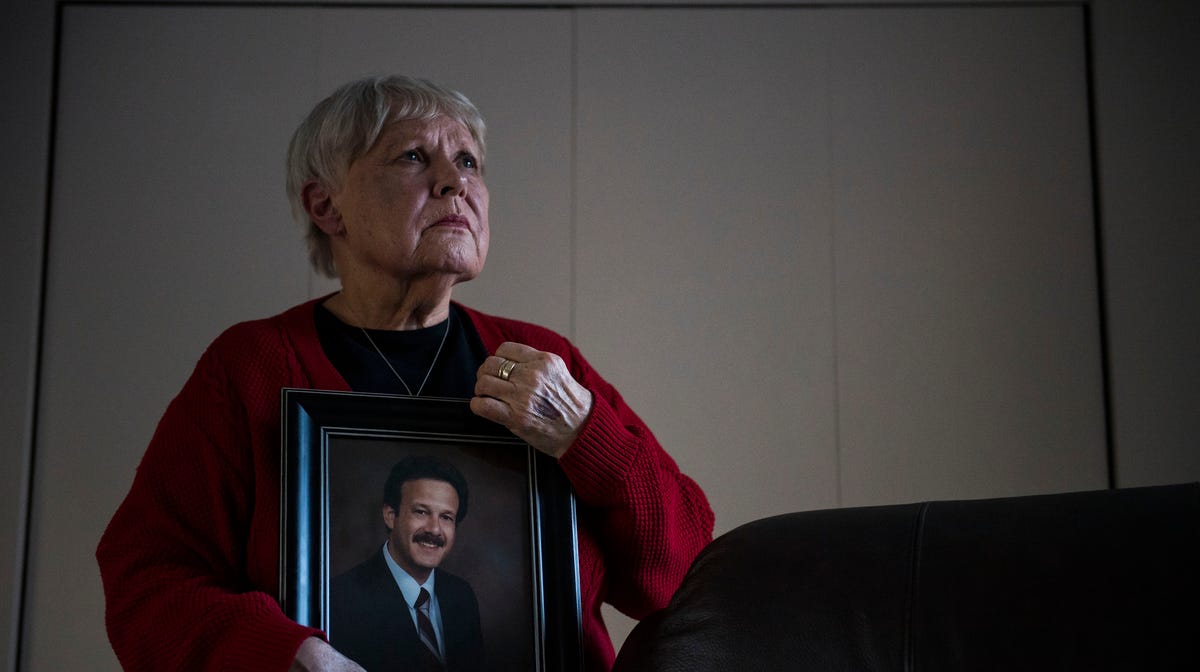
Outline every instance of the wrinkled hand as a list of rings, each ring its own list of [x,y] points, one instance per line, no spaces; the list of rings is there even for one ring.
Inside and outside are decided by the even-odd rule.
[[[593,401],[592,393],[574,380],[560,356],[517,343],[506,342],[484,361],[477,373],[476,394],[469,405],[475,414],[503,425],[534,448],[556,458],[561,457],[573,444],[590,413]],[[506,359],[516,363],[506,381],[500,377],[501,368]]]
[[[365,672],[364,668],[342,655],[326,642],[316,637],[310,637],[302,643],[288,672]]]

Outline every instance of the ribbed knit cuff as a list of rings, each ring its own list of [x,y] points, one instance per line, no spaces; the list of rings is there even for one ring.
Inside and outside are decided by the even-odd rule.
[[[574,445],[560,458],[559,463],[568,477],[577,495],[585,502],[599,505],[618,497],[619,489],[613,486],[625,480],[642,445],[642,438],[623,425],[616,413],[606,401],[597,396],[590,415]]]
[[[277,613],[267,614],[256,622],[247,624],[229,644],[226,660],[237,661],[237,665],[243,669],[288,671],[301,644],[309,637],[326,638],[321,630],[300,625]]]

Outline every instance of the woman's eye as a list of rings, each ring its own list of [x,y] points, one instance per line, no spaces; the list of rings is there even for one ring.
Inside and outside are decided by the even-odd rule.
[[[469,154],[464,154],[460,156],[460,164],[465,168],[474,170],[478,168],[478,162],[476,158]]]
[[[418,150],[412,149],[403,152],[399,159],[403,161],[418,162],[422,160],[421,154]]]

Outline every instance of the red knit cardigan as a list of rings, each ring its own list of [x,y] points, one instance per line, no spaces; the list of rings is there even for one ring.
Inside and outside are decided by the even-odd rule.
[[[218,337],[204,353],[188,381],[166,411],[139,466],[130,491],[110,522],[97,551],[106,599],[106,625],[110,640],[125,670],[287,670],[301,641],[320,632],[297,624],[283,614],[277,602],[280,474],[280,390],[284,387],[348,390],[348,385],[324,355],[314,325],[312,300],[274,317],[235,325]],[[585,662],[589,671],[610,670],[615,653],[599,608],[606,601],[636,619],[666,605],[697,552],[711,540],[713,515],[702,490],[680,470],[614,388],[598,375],[569,341],[545,328],[466,310],[489,353],[508,340],[561,355],[574,377],[594,394],[594,407],[577,441],[559,462],[576,492]]]

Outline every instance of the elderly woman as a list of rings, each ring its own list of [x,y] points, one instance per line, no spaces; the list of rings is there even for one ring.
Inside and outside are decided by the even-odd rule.
[[[104,534],[97,553],[106,592],[108,633],[124,669],[361,670],[326,644],[322,633],[287,619],[276,601],[279,565],[280,388],[293,387],[471,398],[472,412],[503,425],[532,446],[557,459],[576,492],[586,669],[608,670],[615,656],[599,607],[605,601],[637,619],[666,604],[696,553],[711,539],[713,515],[700,488],[681,472],[637,416],[566,339],[542,327],[480,313],[450,300],[453,287],[481,273],[489,246],[488,193],[484,177],[484,123],[467,98],[425,81],[389,76],[349,83],[318,104],[294,135],[288,155],[288,190],[296,216],[307,226],[311,260],[318,270],[341,279],[341,291],[263,320],[234,325],[210,346],[160,422],[129,493]]]

